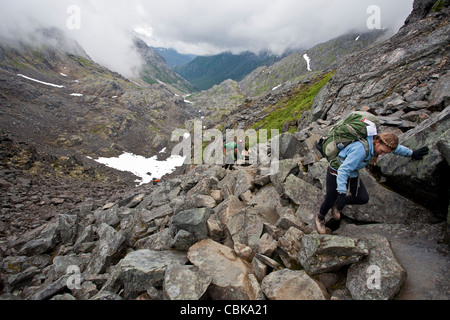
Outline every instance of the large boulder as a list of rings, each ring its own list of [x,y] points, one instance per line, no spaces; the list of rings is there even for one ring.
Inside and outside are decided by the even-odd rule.
[[[210,297],[215,300],[254,300],[257,295],[256,291],[249,276],[253,272],[249,264],[237,256],[233,249],[216,242],[210,239],[206,239],[197,243],[189,249],[187,256],[190,262],[212,278],[212,282],[208,290]]]
[[[301,143],[294,135],[288,132],[287,132],[272,138],[274,139],[278,139],[279,141],[279,156],[280,160],[286,159],[290,159],[294,158],[295,155],[298,154],[298,150],[300,149]]]
[[[78,229],[78,216],[76,215],[62,214],[58,216],[58,229],[60,233],[62,243],[67,244],[73,244],[77,235]]]
[[[271,273],[262,280],[261,288],[266,296],[270,300],[325,300],[329,298],[326,288],[320,283],[311,278],[304,270],[295,270],[283,269]]]
[[[299,206],[297,212],[297,216],[303,221],[309,224],[313,224],[316,215],[319,211],[321,205],[324,199],[323,192],[322,190],[317,188],[311,184],[291,174],[286,180],[284,184],[284,188],[286,196],[290,198],[293,202]]]
[[[165,273],[168,266],[183,265],[187,262],[186,254],[182,252],[170,251],[156,251],[145,249],[131,252],[124,258],[120,262],[120,266],[121,270],[120,277],[123,283],[126,297],[130,298],[137,297],[138,294],[147,290],[153,287],[161,287],[163,284]]]
[[[40,231],[40,235],[35,233],[34,230],[27,233],[21,241],[17,241],[20,246],[23,240],[27,242],[20,248],[19,253],[20,255],[24,255],[31,256],[36,255],[47,252],[53,249],[58,242],[60,238],[60,233],[58,227],[58,223],[51,223],[37,229]],[[14,243],[11,245],[14,246]]]
[[[247,191],[249,190],[252,191],[254,190],[254,185],[253,180],[254,178],[251,173],[247,170],[241,169],[243,170],[236,170],[236,183],[234,187],[233,192],[236,197],[239,197]]]
[[[393,279],[401,279],[398,272],[393,273],[389,270],[401,270],[395,267],[395,259],[407,271],[407,276],[399,292],[395,295],[394,299],[405,300],[446,300],[450,295],[450,281],[446,272],[441,271],[450,269],[450,261],[448,257],[448,245],[442,241],[446,223],[444,222],[439,224],[423,224],[417,223],[409,225],[399,224],[378,224],[356,225],[348,224],[340,228],[337,232],[341,235],[358,238],[363,240],[381,236],[389,241],[390,250],[385,240],[376,243],[377,248],[373,249],[372,244],[368,243],[371,252],[368,257],[360,262],[364,264],[369,258],[372,264],[380,267],[380,279],[389,275],[391,279],[386,283],[381,282],[381,287],[386,289],[385,285]],[[377,276],[373,273],[377,268],[371,268],[372,276]],[[370,298],[367,293],[363,293],[366,297]],[[368,280],[369,273],[364,279]],[[371,276],[372,280],[377,278]]]
[[[347,273],[347,279],[346,286],[349,290],[354,300],[390,300],[398,293],[406,278],[407,273],[404,268],[400,265],[392,251],[389,241],[383,237],[378,235],[374,235],[364,239],[370,251],[369,256],[364,261],[351,265]]]
[[[226,225],[229,218],[240,211],[245,208],[245,206],[243,202],[233,195],[229,197],[216,207],[214,209],[214,213],[218,218],[218,219],[222,225]]]
[[[182,265],[172,265],[167,267],[165,274],[163,290],[166,298],[170,300],[198,300],[202,298],[211,283],[212,278],[194,266]]]
[[[124,252],[125,248],[125,237],[110,226],[104,223],[99,226],[97,233],[99,238],[99,240],[92,254],[89,262],[86,268],[86,272],[90,274],[99,274],[105,272],[108,267],[118,262],[122,256]]]
[[[178,229],[187,231],[195,236],[199,240],[205,239],[208,234],[207,221],[210,216],[213,212],[211,208],[197,208],[199,209],[194,209],[183,211],[177,214],[173,217],[172,224]]]
[[[387,184],[413,199],[430,209],[439,212],[444,219],[446,216],[448,205],[447,197],[450,184],[447,178],[449,172],[448,165],[439,147],[441,141],[448,141],[450,137],[450,105],[445,110],[434,115],[413,129],[400,136],[400,143],[414,150],[427,145],[430,149],[429,155],[420,161],[414,160],[410,158],[400,157],[393,155],[388,155],[382,158],[378,163],[382,173],[387,179]]]
[[[276,189],[273,185],[266,185],[259,190],[252,199],[249,203],[249,205],[256,209],[265,220],[273,225],[276,223],[279,218],[279,213],[278,215],[277,209],[281,204],[280,200],[281,200],[280,196]]]
[[[447,72],[445,75],[441,76],[431,92],[429,99],[429,108],[437,110],[442,110],[450,105],[450,72]]]
[[[358,205],[348,206],[343,209],[343,213],[347,216],[358,221],[363,222],[394,223],[402,223],[414,221],[416,222],[420,221],[423,222],[432,220],[433,215],[429,210],[398,194],[378,183],[376,179],[365,170],[360,170],[360,177],[364,184],[370,196],[369,204],[363,205]]]
[[[292,159],[286,159],[284,160],[280,160],[278,165],[279,169],[276,173],[270,176],[271,180],[271,181],[280,195],[284,195],[284,184],[286,180],[290,175],[294,175],[298,173],[300,169],[299,166],[298,162]]]
[[[368,255],[369,251],[366,244],[362,241],[358,239],[349,237],[330,235],[309,234],[302,237],[302,245],[298,256],[298,260],[305,270],[314,275],[327,272],[339,270],[341,267],[355,263],[359,261],[364,257]]]

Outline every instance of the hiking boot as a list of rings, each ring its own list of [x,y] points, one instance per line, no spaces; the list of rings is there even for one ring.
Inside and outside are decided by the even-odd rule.
[[[318,230],[319,234],[326,234],[325,221],[323,221],[318,217],[320,216],[316,216],[315,223],[316,221],[317,232]]]
[[[335,204],[332,208],[333,218],[336,220],[340,220],[341,218],[341,214],[339,210],[338,210],[336,205]]]

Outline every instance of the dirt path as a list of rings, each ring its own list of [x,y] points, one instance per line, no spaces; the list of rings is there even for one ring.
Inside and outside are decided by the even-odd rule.
[[[395,300],[450,300],[450,247],[442,241],[444,229],[447,225],[443,222],[442,224],[430,225],[419,224],[410,226],[395,224],[377,224],[361,226],[349,225],[343,225],[336,233],[349,236],[362,237],[372,234],[378,234],[385,237],[390,241],[392,249],[398,261],[404,268],[407,272],[407,278]]]

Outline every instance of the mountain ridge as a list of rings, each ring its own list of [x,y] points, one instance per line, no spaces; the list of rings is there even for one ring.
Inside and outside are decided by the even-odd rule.
[[[32,141],[38,145],[63,152],[74,151],[93,156],[119,155],[121,150],[131,151],[138,154],[152,155],[167,146],[167,139],[172,127],[180,125],[194,114],[175,89],[171,89],[169,84],[158,83],[151,85],[139,79],[130,80],[97,64],[86,55],[81,56],[66,52],[65,48],[48,46],[33,48],[27,45],[12,46],[5,44],[0,44],[0,84],[2,88],[0,101],[7,109],[2,110],[0,121],[2,128],[21,140]]]
[[[271,65],[280,59],[280,56],[275,55],[268,53],[261,53],[257,54],[250,52],[246,52],[238,54],[234,54],[230,52],[225,52],[217,55],[207,56],[198,56],[193,60],[187,64],[175,67],[174,70],[184,78],[191,82],[200,90],[205,90],[210,89],[213,85],[218,85],[224,81],[230,79],[237,81],[241,80],[256,68],[262,65]]]
[[[176,51],[176,50],[172,48],[154,47],[150,47],[154,50],[160,54],[165,60],[168,65],[173,68],[173,67],[182,65],[186,64],[190,62],[195,58],[197,57],[197,55],[191,54],[182,54]]]
[[[450,160],[449,130],[450,108],[449,1],[414,0],[414,9],[404,26],[394,37],[344,57],[332,68],[293,77],[292,82],[248,98],[235,81],[228,80],[206,92],[228,101],[238,93],[236,105],[222,120],[215,119],[217,106],[210,107],[209,129],[219,124],[224,129],[251,126],[256,121],[274,117],[287,121],[280,136],[265,144],[270,157],[274,140],[279,142],[279,157],[271,160],[280,170],[268,173],[266,162],[236,165],[234,170],[226,170],[219,165],[186,165],[158,186],[147,184],[132,189],[119,184],[119,180],[105,180],[106,184],[87,185],[85,175],[94,178],[101,172],[84,166],[84,157],[58,157],[33,151],[37,147],[15,142],[11,136],[0,134],[0,182],[2,206],[0,220],[0,300],[164,300],[187,299],[273,300],[290,298],[326,300],[444,300],[450,298],[449,271],[450,216],[447,208],[438,214],[418,201],[433,196],[428,189],[443,180],[442,191],[431,200],[448,200],[448,171]],[[111,134],[118,153],[124,146],[145,143],[166,128],[184,121],[164,118],[168,116],[192,119],[199,116],[197,107],[187,103],[162,84],[135,83],[103,69],[87,58],[44,49],[34,53],[0,46],[0,119],[2,127],[11,121],[9,131],[39,127],[47,116],[52,121],[75,121],[74,134],[93,124],[91,135],[100,140]],[[328,220],[328,235],[317,235],[314,220],[324,196],[328,166],[313,144],[347,113],[362,107],[380,117],[383,132],[395,132],[406,146],[415,149],[428,145],[431,152],[421,161],[396,157],[382,157],[374,169],[359,171],[370,193],[370,202],[363,206],[346,206],[339,223]],[[387,188],[379,181],[380,177],[388,180],[393,178],[414,183],[412,191],[422,192],[409,199],[399,193],[409,187],[398,185]],[[143,123],[152,126],[151,137],[137,134],[134,130]],[[98,114],[119,119],[114,125],[101,118],[89,119]],[[45,114],[26,113],[32,104],[38,109],[48,109]],[[69,183],[60,176],[82,177],[78,183]],[[301,113],[289,107],[311,102]],[[295,117],[289,120],[282,112],[284,107]],[[78,111],[76,119],[68,119],[66,113]],[[79,139],[69,139],[80,150]],[[314,93],[302,96],[312,86]],[[59,67],[69,68],[64,76]],[[162,112],[175,107],[171,115]],[[74,91],[84,96],[70,96]],[[179,314],[179,308],[170,311]]]

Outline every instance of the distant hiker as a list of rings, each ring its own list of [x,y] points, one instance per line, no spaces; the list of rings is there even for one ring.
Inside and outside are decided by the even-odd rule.
[[[225,165],[222,167],[226,169],[233,170],[234,168],[234,164],[235,164],[237,160],[241,159],[242,157],[241,153],[239,152],[239,148],[247,150],[249,149],[245,146],[245,141],[243,140],[239,140],[241,141],[229,143],[224,146],[225,156]],[[233,152],[230,151],[233,150]]]
[[[159,179],[153,178],[152,181],[154,186],[157,186],[160,181]]]
[[[325,218],[329,210],[332,209],[333,218],[338,221],[342,218],[340,213],[346,205],[363,205],[368,203],[369,199],[368,193],[364,184],[360,179],[358,171],[362,169],[375,160],[381,155],[392,153],[417,160],[421,160],[430,152],[427,146],[414,151],[406,147],[399,144],[399,140],[397,136],[391,133],[377,134],[377,128],[373,122],[364,118],[358,119],[368,126],[367,132],[376,133],[372,135],[366,133],[366,138],[359,138],[345,146],[342,142],[338,143],[327,148],[328,140],[323,145],[323,152],[329,162],[326,181],[326,194],[325,199],[321,206],[320,211],[317,215],[315,221],[317,229],[320,234],[326,234],[325,222]],[[330,140],[339,138],[340,131],[332,129],[328,137]],[[337,147],[337,156],[333,159],[327,156],[327,151]],[[358,117],[353,114],[353,121]],[[346,128],[340,130],[344,132]]]

